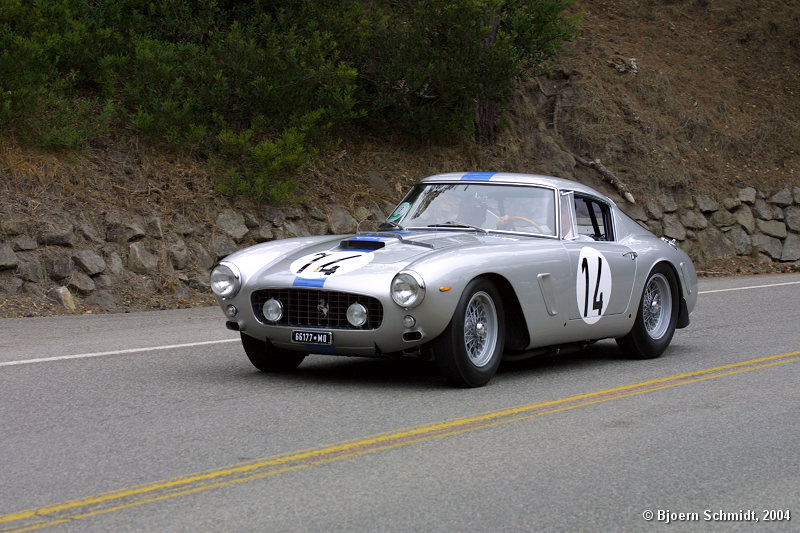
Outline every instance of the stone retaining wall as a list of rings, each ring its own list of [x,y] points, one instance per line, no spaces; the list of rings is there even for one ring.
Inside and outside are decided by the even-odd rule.
[[[150,295],[173,302],[189,300],[192,294],[209,294],[208,271],[217,260],[245,246],[274,239],[306,235],[347,233],[355,230],[356,220],[383,219],[393,206],[390,202],[368,204],[351,212],[340,206],[306,205],[284,209],[262,208],[259,213],[223,208],[205,223],[191,223],[178,217],[167,220],[159,217],[112,212],[94,215],[62,213],[48,222],[4,217],[0,226],[0,299],[21,296],[56,301],[70,311],[112,312],[145,308]],[[746,186],[721,199],[678,192],[661,195],[643,204],[621,204],[622,209],[656,234],[676,239],[695,261],[702,262],[735,257],[749,257],[761,263],[800,263],[800,187],[768,193]]]
[[[120,312],[197,301],[198,295],[210,297],[208,271],[219,259],[244,247],[269,240],[306,235],[347,233],[355,230],[357,220],[370,218],[383,219],[394,206],[386,202],[382,207],[375,204],[357,208],[353,214],[342,207],[303,206],[280,209],[266,207],[257,212],[239,211],[225,206],[206,223],[192,223],[179,217],[169,219],[129,213],[110,212],[93,215],[89,213],[50,213],[47,221],[4,215],[0,223],[0,303],[15,299],[28,302],[45,301],[56,302],[71,312]],[[25,308],[15,314],[26,314]]]
[[[800,187],[786,188],[771,194],[751,187],[744,187],[734,191],[728,196],[718,200],[708,196],[694,196],[681,191],[671,194],[664,194],[641,205],[621,204],[622,209],[657,235],[675,239],[680,245],[696,261],[702,262],[737,257],[751,257],[762,263],[782,262],[793,263],[800,261]]]

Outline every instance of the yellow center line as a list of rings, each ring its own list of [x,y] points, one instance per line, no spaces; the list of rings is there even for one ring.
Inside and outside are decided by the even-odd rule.
[[[0,532],[27,531],[177,497],[215,489],[330,462],[509,423],[669,388],[800,361],[800,351],[787,353],[719,366],[572,396],[550,401],[511,407],[485,413],[397,430],[348,441],[277,455],[215,469],[59,503],[0,516]]]

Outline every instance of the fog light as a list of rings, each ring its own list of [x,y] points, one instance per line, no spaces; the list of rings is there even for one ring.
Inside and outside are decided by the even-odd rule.
[[[278,300],[274,298],[269,298],[263,305],[262,309],[265,319],[271,322],[277,322],[282,318],[283,314],[283,307],[282,303]]]
[[[226,306],[225,310],[224,311],[225,315],[230,318],[234,318],[238,313],[238,310],[235,305],[229,304],[231,305]]]
[[[406,328],[411,328],[415,326],[416,322],[414,317],[410,315],[406,315],[403,319],[403,326]]]
[[[360,327],[364,325],[367,321],[367,309],[361,304],[356,302],[349,306],[346,312],[346,318],[350,324],[356,327]]]

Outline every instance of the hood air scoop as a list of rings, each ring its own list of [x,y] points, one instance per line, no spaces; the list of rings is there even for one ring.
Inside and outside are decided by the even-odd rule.
[[[342,241],[339,246],[339,249],[346,250],[365,250],[374,251],[385,247],[385,242],[382,240],[371,238],[365,238],[355,238]]]

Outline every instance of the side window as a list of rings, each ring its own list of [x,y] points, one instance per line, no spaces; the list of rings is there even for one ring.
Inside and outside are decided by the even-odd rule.
[[[605,203],[589,197],[584,197],[575,195],[575,214],[578,233],[579,237],[589,238],[596,241],[609,241],[614,240],[613,231],[611,221],[611,212],[609,206]]]

